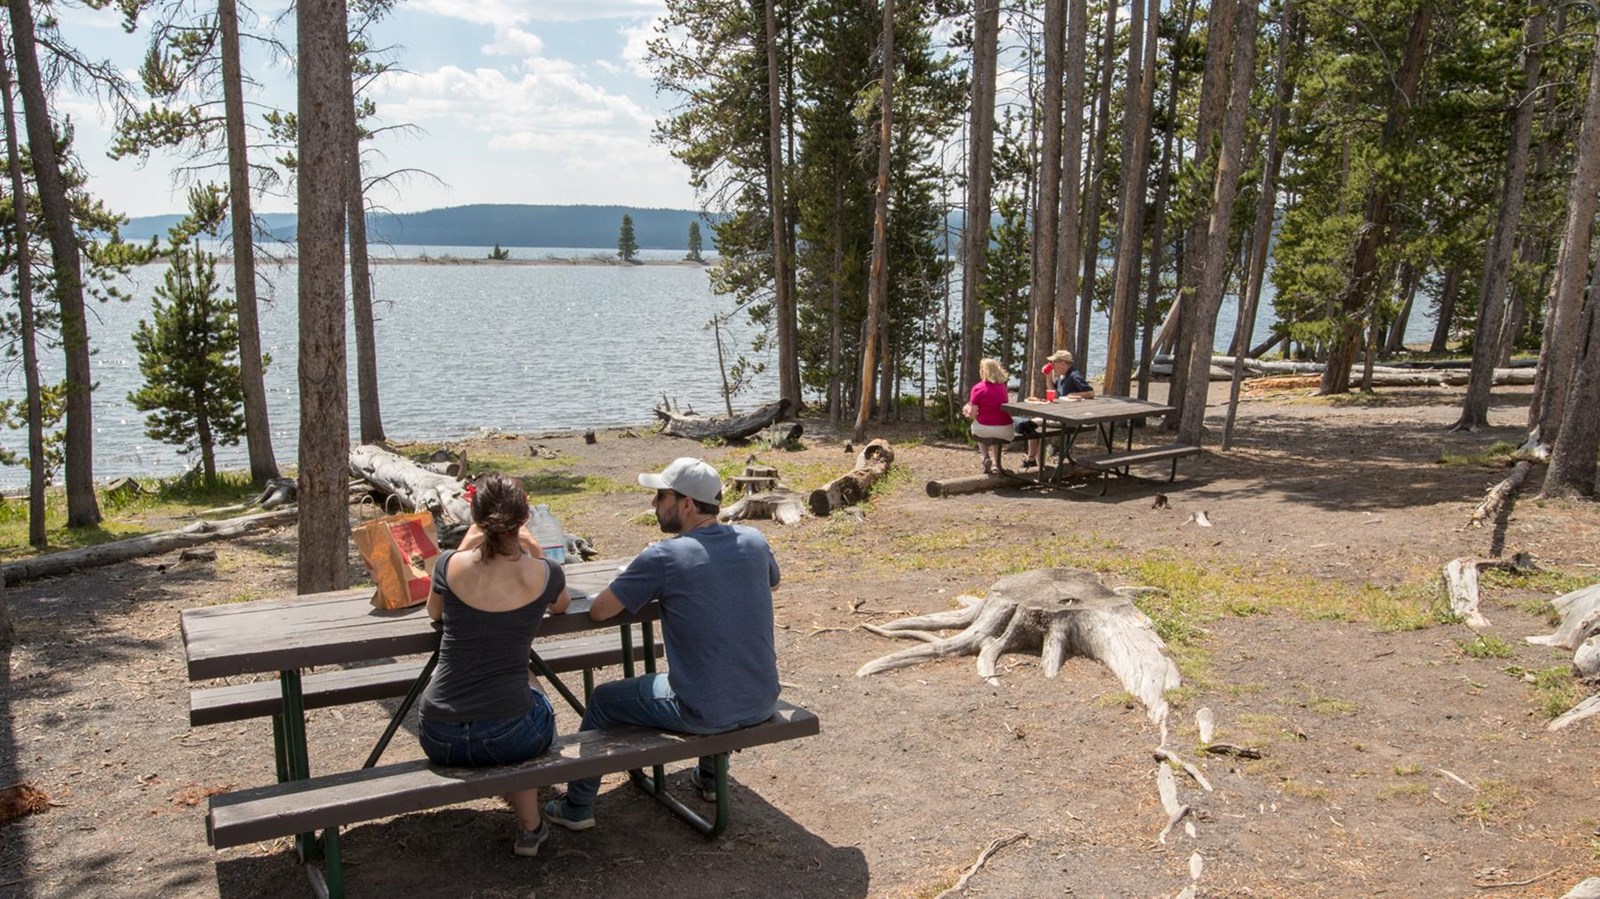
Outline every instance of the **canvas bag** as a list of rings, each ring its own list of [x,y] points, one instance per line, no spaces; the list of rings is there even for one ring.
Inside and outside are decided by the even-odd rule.
[[[376,582],[377,589],[370,602],[379,609],[399,609],[425,602],[430,592],[432,573],[440,552],[433,515],[428,511],[382,517],[353,528],[353,536],[364,563]]]

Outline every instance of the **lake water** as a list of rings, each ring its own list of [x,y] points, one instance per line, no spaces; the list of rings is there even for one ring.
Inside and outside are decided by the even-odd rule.
[[[714,314],[732,309],[731,300],[713,295],[703,268],[690,266],[545,265],[515,266],[399,263],[374,266],[381,410],[387,435],[397,440],[457,438],[489,430],[520,432],[653,423],[652,406],[665,394],[705,415],[724,412],[713,334],[701,329]],[[192,465],[174,448],[145,436],[143,417],[126,399],[142,382],[130,334],[149,313],[149,301],[165,270],[165,264],[139,268],[125,287],[136,299],[130,303],[94,306],[88,327],[94,355],[95,476],[169,475]],[[261,266],[262,347],[273,359],[266,376],[274,446],[280,464],[291,464],[298,448],[296,266]],[[776,397],[777,374],[770,355],[749,353],[756,329],[734,316],[733,339],[750,357],[770,363],[754,387],[734,399],[735,410],[749,409]],[[481,259],[487,251],[474,247],[391,247],[374,254],[414,257]],[[611,250],[511,248],[513,258],[583,258],[615,255]],[[20,399],[26,391],[19,363],[0,371],[0,394]],[[1090,373],[1099,371],[1107,324],[1099,315],[1092,326]],[[242,446],[218,448],[219,467],[244,468],[248,459]],[[45,380],[59,379],[62,365],[59,350],[41,350]],[[26,471],[20,467],[0,467],[0,488],[26,486]],[[358,432],[352,335],[348,342],[352,434]],[[1234,310],[1225,307],[1218,330],[1219,347],[1231,340]],[[1414,315],[1409,338],[1427,340],[1433,325]],[[0,432],[6,447],[25,448],[25,432]],[[642,259],[677,260],[679,251],[641,251]],[[231,267],[219,263],[218,281],[231,285]]]

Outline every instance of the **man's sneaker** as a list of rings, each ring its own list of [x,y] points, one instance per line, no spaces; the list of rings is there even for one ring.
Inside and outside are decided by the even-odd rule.
[[[514,854],[523,857],[532,857],[537,855],[541,845],[547,838],[550,832],[550,828],[542,822],[537,829],[519,831],[514,847]]]
[[[542,809],[544,821],[575,831],[590,829],[596,825],[592,808],[580,810],[570,805],[566,799],[562,798],[545,803]]]
[[[1031,469],[1037,466],[1037,462],[1032,459],[1025,459],[1022,463],[1022,467],[1024,470]]]
[[[715,803],[717,797],[714,778],[708,779],[703,779],[699,768],[691,769],[690,779],[693,786],[702,800]]]

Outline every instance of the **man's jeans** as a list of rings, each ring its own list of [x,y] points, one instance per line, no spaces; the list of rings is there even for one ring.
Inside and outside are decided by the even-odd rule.
[[[684,720],[680,706],[670,687],[667,674],[650,674],[608,683],[595,687],[580,728],[581,732],[625,725],[635,725],[690,734],[717,733],[721,730],[698,727]],[[591,807],[599,790],[601,778],[595,777],[568,783],[566,802],[579,810]],[[699,758],[699,768],[703,781],[710,783],[715,774],[714,755]]]

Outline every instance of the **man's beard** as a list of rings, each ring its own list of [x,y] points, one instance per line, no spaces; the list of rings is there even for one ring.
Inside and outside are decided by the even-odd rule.
[[[683,522],[677,508],[674,506],[664,511],[659,508],[656,512],[659,526],[662,532],[670,534],[676,534],[681,532]]]

